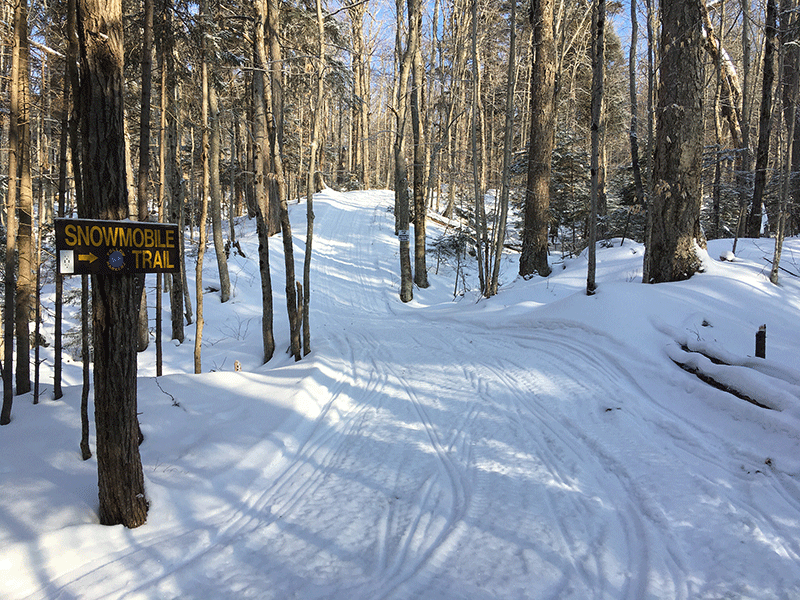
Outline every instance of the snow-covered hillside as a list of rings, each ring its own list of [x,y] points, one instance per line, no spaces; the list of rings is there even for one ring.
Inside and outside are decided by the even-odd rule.
[[[52,355],[44,351],[44,399],[34,407],[29,395],[15,398],[12,423],[0,431],[0,598],[11,599],[399,599],[799,599],[800,595],[800,239],[787,240],[779,287],[767,281],[771,240],[741,240],[735,262],[717,261],[731,241],[711,242],[704,272],[683,283],[641,285],[642,246],[631,243],[598,250],[598,294],[585,296],[586,258],[553,259],[552,276],[521,281],[514,256],[506,258],[499,296],[481,301],[459,281],[450,267],[429,256],[431,286],[406,305],[398,300],[398,244],[394,236],[391,192],[325,192],[315,197],[311,355],[296,364],[288,358],[281,240],[271,240],[278,353],[268,365],[261,365],[260,288],[254,223],[243,219],[237,229],[245,255],[230,258],[234,298],[223,306],[213,292],[206,294],[202,376],[192,374],[193,326],[182,346],[165,339],[164,375],[156,380],[153,348],[140,356],[139,407],[144,440],[141,450],[150,508],[147,524],[135,530],[97,525],[96,462],[79,460],[80,363],[67,360],[63,401],[50,400]],[[298,266],[302,263],[305,205],[291,206]],[[753,359],[755,332],[767,324],[767,360]],[[206,285],[214,285],[215,260],[206,260]]]

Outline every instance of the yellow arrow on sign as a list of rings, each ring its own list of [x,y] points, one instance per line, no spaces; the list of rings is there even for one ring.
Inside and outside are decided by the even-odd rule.
[[[98,257],[94,255],[94,254],[90,252],[89,254],[78,254],[78,260],[81,261],[87,261],[90,263],[94,262]]]

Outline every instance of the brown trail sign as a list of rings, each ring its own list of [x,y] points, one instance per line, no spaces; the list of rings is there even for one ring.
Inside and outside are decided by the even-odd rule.
[[[94,274],[179,272],[179,227],[174,224],[111,220],[55,219],[55,226],[58,273],[62,275],[83,274]]]

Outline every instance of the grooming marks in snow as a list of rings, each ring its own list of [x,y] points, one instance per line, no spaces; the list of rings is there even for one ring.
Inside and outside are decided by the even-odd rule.
[[[167,346],[164,375],[156,380],[151,356],[140,356],[139,407],[145,442],[141,447],[150,511],[147,524],[135,530],[97,525],[95,463],[78,461],[80,387],[68,387],[63,402],[15,403],[14,421],[0,431],[2,491],[0,495],[0,597],[4,599],[314,599],[325,600],[482,599],[625,600],[749,598],[761,600],[800,598],[800,377],[796,344],[800,327],[797,281],[768,284],[759,246],[741,239],[735,263],[704,259],[705,272],[679,284],[641,285],[641,245],[597,249],[597,295],[584,296],[586,256],[565,260],[549,279],[518,280],[514,256],[506,257],[499,295],[483,301],[468,292],[452,302],[454,270],[445,261],[409,304],[399,302],[399,259],[389,192],[326,192],[317,195],[311,305],[313,353],[297,364],[284,355],[261,367],[258,259],[233,256],[229,262],[235,297],[224,305],[206,295],[207,336],[203,360],[217,371],[192,376],[192,345]],[[755,406],[680,369],[676,361],[747,395],[757,394],[771,410]],[[765,321],[769,329],[767,361],[748,357],[753,332]],[[237,223],[243,254],[258,257],[253,222]],[[283,280],[280,240],[273,240],[273,282]],[[276,345],[288,345],[288,324],[276,309]],[[79,365],[67,362],[66,380],[79,381]],[[783,249],[789,261],[800,248],[794,238]],[[291,206],[298,232],[306,207]],[[712,242],[712,257],[724,253],[723,242]],[[445,227],[431,224],[428,235],[441,236]],[[283,305],[277,282],[275,307]]]

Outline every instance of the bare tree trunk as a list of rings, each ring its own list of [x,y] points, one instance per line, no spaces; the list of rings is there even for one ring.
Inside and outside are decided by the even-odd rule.
[[[366,79],[364,32],[364,18],[369,2],[348,5],[347,11],[351,22],[352,52],[352,65],[354,88],[354,102],[352,111],[351,148],[356,176],[361,185],[366,190],[369,186],[369,150],[367,126],[369,111],[368,83]]]
[[[413,299],[412,269],[409,254],[409,209],[407,168],[405,156],[405,127],[407,119],[407,106],[408,84],[413,57],[416,50],[414,44],[419,38],[414,31],[418,25],[418,15],[421,9],[420,0],[407,0],[409,29],[407,46],[402,56],[395,100],[396,128],[394,142],[394,177],[397,232],[398,232],[400,251],[400,277],[401,281],[400,298],[404,303]],[[402,0],[396,0],[398,26],[402,18]],[[398,27],[397,42],[399,53],[400,35]]]
[[[722,61],[718,59],[715,63],[716,69],[716,78],[714,96],[714,106],[713,110],[714,120],[715,141],[717,156],[715,162],[715,168],[712,199],[712,221],[713,239],[721,238],[721,192],[722,162],[720,154],[722,139],[722,125],[720,116],[723,109],[722,102]],[[720,6],[719,49],[721,53],[724,36],[724,24],[725,18],[724,3]],[[728,97],[726,111],[730,112],[730,97]],[[710,16],[706,27],[713,30],[710,26]],[[737,141],[742,136],[738,135]],[[712,37],[707,34],[707,38]]]
[[[555,121],[555,75],[556,59],[553,32],[553,0],[531,0],[531,19],[533,28],[532,49],[534,56],[531,83],[531,128],[524,216],[523,244],[519,267],[521,276],[529,277],[535,274],[545,277],[551,272],[548,262],[548,238],[550,219],[550,196],[551,160],[554,143]]]
[[[222,232],[222,195],[220,183],[220,130],[219,107],[215,83],[211,81],[208,89],[210,128],[209,156],[210,168],[210,187],[212,230],[220,284],[220,302],[225,303],[230,299],[231,287]]]
[[[35,293],[35,283],[33,273],[33,240],[32,235],[33,201],[31,172],[30,87],[30,72],[29,47],[27,29],[27,0],[22,0],[20,7],[21,18],[24,29],[20,38],[20,58],[19,81],[21,96],[19,120],[20,136],[19,162],[20,166],[19,197],[17,228],[18,273],[17,277],[15,330],[16,344],[16,395],[24,394],[31,390],[30,364],[30,319]]]
[[[756,238],[760,236],[762,226],[763,202],[763,196],[766,185],[769,156],[769,147],[772,124],[772,112],[773,90],[775,75],[776,32],[777,10],[775,0],[767,0],[766,9],[766,16],[763,77],[761,102],[759,122],[759,134],[757,146],[753,197],[748,218],[747,233],[748,237]]]
[[[137,208],[138,220],[143,221],[149,220],[149,201],[150,155],[151,120],[152,76],[153,30],[153,0],[144,0],[144,20],[141,65],[141,92],[140,115],[139,160],[137,186]],[[149,329],[146,290],[143,285],[139,308],[138,351],[143,352],[149,345]]]
[[[62,98],[63,106],[59,147],[59,174],[58,197],[58,209],[57,216],[61,218],[65,217],[65,205],[67,189],[67,151],[69,119],[69,107],[72,100],[71,85],[69,78],[65,75]],[[62,383],[63,359],[62,355],[63,349],[62,337],[63,315],[63,276],[57,272],[55,278],[54,335],[54,382],[53,399],[57,400],[63,397]],[[76,59],[68,48],[67,53],[67,63]]]
[[[268,362],[274,354],[275,346],[273,331],[273,306],[269,257],[269,212],[270,204],[267,195],[266,155],[269,144],[267,118],[265,106],[266,96],[265,72],[268,66],[264,35],[267,12],[267,0],[258,0],[254,3],[256,9],[253,40],[254,44],[253,96],[254,110],[254,132],[253,155],[255,178],[256,214],[259,243],[259,259],[261,275],[262,305],[262,337],[264,354],[263,359],[264,363]]]
[[[798,89],[800,85],[800,74],[797,67],[798,57],[793,40],[797,19],[792,17],[792,0],[781,0],[781,24],[779,72],[781,76],[780,84],[781,88],[782,113],[786,129],[786,143],[778,142],[784,149],[779,200],[778,221],[775,234],[776,238],[773,258],[770,275],[770,280],[774,285],[778,285],[781,255],[785,236],[796,125],[796,108]],[[779,128],[782,137],[783,129]]]
[[[636,3],[631,3],[630,17],[631,21],[631,38],[629,56],[629,95],[631,106],[630,140],[632,167],[634,181],[636,201],[639,206],[644,206],[645,201],[639,156],[638,129],[638,96],[636,88],[636,54],[638,42],[638,24]]]
[[[414,144],[413,185],[414,209],[414,282],[420,289],[429,287],[426,262],[426,222],[427,214],[425,192],[425,155],[426,139],[422,114],[424,110],[423,96],[424,86],[424,67],[421,44],[422,10],[417,13],[417,24],[412,30],[418,39],[414,43],[415,51],[412,57],[413,88],[410,101],[412,117],[412,131]]]
[[[503,154],[503,166],[501,183],[500,212],[496,225],[497,233],[495,237],[496,243],[494,254],[494,263],[490,282],[488,287],[487,296],[497,295],[500,268],[505,239],[509,200],[509,183],[512,154],[514,122],[514,98],[516,90],[516,12],[517,0],[511,0],[509,54],[507,74],[504,141]]]
[[[732,251],[735,254],[739,236],[746,235],[747,218],[746,218],[751,186],[749,180],[752,152],[750,145],[750,62],[751,49],[750,34],[750,0],[740,0],[740,6],[742,13],[742,69],[743,73],[742,94],[742,148],[736,158],[736,184],[739,201],[739,211]]]
[[[592,65],[593,71],[591,101],[591,205],[589,219],[588,262],[587,284],[586,291],[587,295],[594,295],[596,291],[596,260],[598,197],[600,193],[600,139],[604,129],[602,110],[604,87],[604,65],[605,61],[604,40],[604,35],[606,12],[605,0],[594,0],[593,5],[592,34]]]
[[[202,34],[201,82],[202,89],[201,112],[202,140],[202,176],[201,209],[198,225],[199,230],[196,269],[196,330],[194,352],[194,369],[196,374],[202,373],[201,350],[204,325],[203,305],[203,264],[207,240],[208,197],[210,190],[210,172],[209,155],[210,151],[209,120],[208,114],[209,108],[208,51],[206,37],[208,33],[208,22],[210,18],[208,0],[202,0],[201,4]]]
[[[140,283],[135,275],[93,275],[94,390],[100,513],[101,524],[122,524],[133,529],[145,522],[148,508],[139,453],[139,430],[137,418],[137,358],[134,344]],[[81,115],[84,200],[87,217],[98,219],[124,219],[129,217],[127,195],[124,136],[123,59],[122,9],[120,0],[77,0],[78,37],[80,41],[81,86],[77,101]]]
[[[27,0],[18,0],[14,10],[14,31],[11,62],[10,105],[8,143],[8,189],[6,199],[6,240],[5,273],[4,332],[3,383],[4,398],[0,418],[0,426],[10,423],[14,392],[13,383],[13,367],[16,277],[16,220],[18,177],[18,165],[20,142],[20,70],[22,37],[27,35],[26,23],[22,19],[22,3]]]
[[[285,290],[290,331],[290,350],[296,361],[301,359],[301,325],[298,318],[292,232],[288,212],[285,175],[280,148],[280,131],[279,124],[282,117],[276,113],[275,98],[282,98],[282,92],[276,92],[276,87],[282,89],[282,76],[280,70],[276,73],[273,66],[280,61],[280,45],[278,40],[280,24],[280,4],[275,0],[270,0],[267,5],[265,45],[269,48],[273,68],[270,80],[270,89],[265,95],[266,124],[272,173],[269,177],[269,185],[270,209],[277,209],[282,236],[284,251],[286,283]],[[317,4],[318,23],[322,23],[321,5]]]
[[[303,278],[302,325],[303,350],[304,356],[311,352],[310,330],[310,272],[312,253],[314,215],[313,208],[313,179],[321,118],[321,113],[324,95],[324,82],[323,75],[325,51],[324,23],[322,16],[322,8],[320,0],[316,1],[318,49],[316,72],[316,99],[314,109],[311,139],[310,164],[306,184],[307,220],[306,243],[304,258]],[[352,20],[354,12],[361,17],[361,26],[363,26],[363,12],[360,8],[350,9]],[[357,18],[355,18],[353,28],[355,33]],[[362,161],[361,170],[365,168]],[[363,149],[363,143],[358,146]]]
[[[90,331],[89,320],[90,292],[89,287],[89,276],[84,274],[81,277],[81,349],[82,371],[82,385],[80,410],[81,414],[81,435],[80,448],[83,461],[92,457],[89,441],[90,427],[88,413],[88,403],[90,384],[90,349],[89,336]]]
[[[702,56],[704,31],[702,22],[703,0],[678,0],[662,6],[661,19],[661,83],[659,87],[657,132],[654,162],[654,192],[652,204],[651,232],[645,254],[646,269],[650,283],[688,279],[700,268],[701,263],[695,247],[706,244],[700,226],[701,175],[703,120],[702,102],[704,81]]]
[[[471,37],[472,57],[472,99],[470,128],[474,208],[474,219],[476,240],[476,254],[479,283],[482,295],[486,295],[487,288],[486,265],[483,259],[483,255],[486,233],[485,222],[483,218],[484,210],[484,190],[480,175],[480,165],[484,159],[482,145],[479,150],[478,135],[478,124],[482,108],[479,69],[479,56],[477,46],[478,8],[478,0],[472,0],[471,14],[472,18],[472,33]]]

